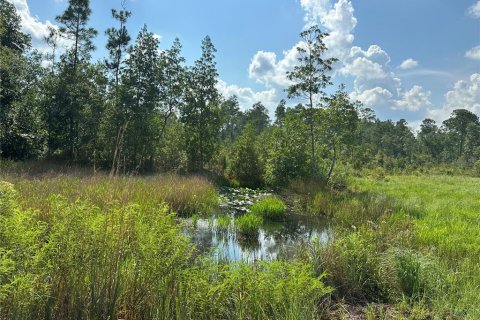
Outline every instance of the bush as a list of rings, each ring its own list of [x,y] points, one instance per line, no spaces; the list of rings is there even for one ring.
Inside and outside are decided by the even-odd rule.
[[[279,220],[283,218],[287,209],[285,204],[282,200],[275,196],[267,196],[258,202],[252,205],[250,209],[253,214],[257,215],[269,220]]]
[[[263,224],[263,218],[252,213],[247,213],[235,219],[235,225],[237,229],[237,230],[240,234],[248,237],[252,237],[258,235],[258,231],[262,224]]]

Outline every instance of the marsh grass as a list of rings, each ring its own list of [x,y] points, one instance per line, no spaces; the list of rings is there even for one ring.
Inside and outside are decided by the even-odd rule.
[[[321,189],[305,194],[297,194],[294,190],[310,190],[297,185],[290,195],[301,204],[296,206],[297,212],[312,216],[328,216],[335,224],[333,240],[324,244],[307,244],[306,248],[299,250],[299,255],[306,255],[319,274],[328,273],[325,283],[335,288],[333,295],[335,301],[345,301],[353,305],[375,303],[394,304],[404,317],[467,319],[476,319],[480,317],[480,297],[477,292],[480,287],[480,209],[480,180],[475,178],[448,176],[384,176],[371,178],[355,178],[349,190],[341,191]]]
[[[445,317],[476,319],[480,317],[480,296],[478,292],[480,285],[480,179],[468,177],[444,176],[388,176],[385,180],[355,179],[354,189],[361,192],[367,191],[375,193],[382,193],[397,200],[402,206],[398,206],[399,214],[408,215],[412,225],[409,229],[410,240],[402,243],[407,249],[404,254],[396,257],[396,262],[404,294],[410,299],[420,299],[434,310]],[[392,228],[392,233],[397,232],[397,228]]]
[[[219,198],[214,186],[206,178],[194,176],[160,175],[145,177],[121,177],[111,178],[105,175],[97,175],[95,176],[58,176],[51,178],[22,179],[17,177],[7,176],[5,180],[13,182],[18,191],[22,196],[20,200],[23,207],[27,208],[31,207],[36,208],[45,213],[48,209],[51,194],[59,194],[70,202],[80,200],[89,202],[103,209],[107,209],[117,204],[138,203],[147,206],[157,207],[167,203],[170,210],[182,216],[190,216],[194,214],[204,215],[212,210],[218,204]]]
[[[250,208],[250,212],[261,217],[268,220],[283,220],[287,208],[285,204],[281,199],[276,196],[267,196],[259,201],[253,204]]]
[[[258,236],[259,230],[263,223],[263,218],[259,216],[252,213],[247,213],[242,215],[235,218],[235,226],[239,234],[246,237],[254,237]]]
[[[151,199],[145,196],[154,194],[151,181],[132,181],[133,185],[142,189],[137,191],[125,181],[120,182],[101,179],[56,178],[56,181],[31,181],[35,187],[49,187],[39,190],[25,184],[18,193],[11,183],[0,182],[0,319],[318,319],[320,298],[331,291],[314,272],[311,265],[304,262],[263,262],[230,264],[220,263],[209,257],[194,256],[194,245],[183,234],[173,212],[159,199]],[[61,194],[43,194],[57,189]],[[26,199],[22,192],[36,198]],[[71,181],[81,185],[70,185]]]
[[[231,219],[230,215],[218,215],[217,218],[216,223],[216,227],[217,231],[224,232],[228,231],[231,226],[232,219]]]

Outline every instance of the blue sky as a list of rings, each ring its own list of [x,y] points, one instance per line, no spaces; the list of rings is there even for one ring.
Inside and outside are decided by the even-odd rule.
[[[243,108],[247,108],[257,101],[261,101],[272,111],[280,99],[285,97],[283,90],[289,84],[284,73],[295,65],[295,49],[299,42],[299,32],[310,23],[318,23],[322,30],[330,32],[330,37],[326,39],[330,54],[342,60],[336,65],[333,91],[340,82],[345,83],[352,97],[373,108],[380,118],[406,119],[415,129],[426,116],[442,122],[455,108],[466,108],[480,115],[480,0],[238,0],[181,0],[169,1],[147,0],[126,0],[126,6],[134,14],[127,25],[134,38],[145,22],[149,29],[160,36],[162,49],[169,47],[175,37],[179,37],[184,47],[183,53],[190,65],[200,54],[200,44],[203,37],[209,34],[217,49],[217,61],[220,81],[218,88],[225,95],[237,94]],[[31,33],[36,47],[46,49],[41,41],[47,25],[56,23],[54,18],[66,8],[68,0],[8,0],[14,3],[22,16],[25,31]],[[92,11],[91,26],[99,30],[94,59],[105,57],[105,43],[104,30],[114,23],[110,16],[110,8],[119,8],[121,0],[91,0]]]

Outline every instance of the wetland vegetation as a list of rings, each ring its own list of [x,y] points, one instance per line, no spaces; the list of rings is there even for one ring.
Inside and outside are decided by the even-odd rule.
[[[478,115],[466,109],[457,109],[441,124],[425,118],[417,132],[412,131],[405,120],[379,120],[372,109],[352,100],[342,84],[335,93],[328,91],[337,59],[326,56],[325,34],[315,24],[301,32],[296,65],[285,75],[291,85],[284,88],[292,104],[279,100],[274,120],[261,101],[242,111],[237,97],[220,95],[213,40],[207,36],[202,42],[201,57],[187,67],[178,38],[169,49],[159,50],[159,38],[144,26],[132,42],[126,26],[132,14],[124,8],[111,11],[115,26],[106,30],[108,57],[94,63],[91,58],[96,30],[89,28],[89,0],[69,0],[46,41],[52,52],[46,56],[32,49],[30,38],[22,30],[20,16],[10,1],[0,0],[0,105],[0,319],[408,319],[480,319],[480,123]],[[55,51],[60,37],[74,40],[64,52]]]

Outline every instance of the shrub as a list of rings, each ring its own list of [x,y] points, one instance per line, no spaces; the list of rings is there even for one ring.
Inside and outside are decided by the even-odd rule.
[[[235,225],[237,229],[237,230],[240,234],[248,237],[252,237],[256,235],[258,235],[258,231],[261,226],[263,223],[263,219],[259,216],[252,213],[247,213],[235,219]]]
[[[279,220],[283,218],[286,210],[286,205],[282,200],[275,196],[267,196],[258,202],[252,205],[250,209],[253,214],[257,215],[269,220]]]

